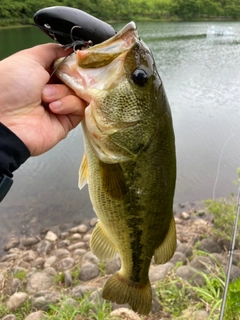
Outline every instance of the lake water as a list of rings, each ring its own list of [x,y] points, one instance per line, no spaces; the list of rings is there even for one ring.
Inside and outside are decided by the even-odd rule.
[[[176,138],[177,158],[178,173],[175,196],[175,203],[192,202],[214,197],[226,196],[232,192],[236,193],[236,186],[232,181],[237,179],[237,169],[240,165],[240,22],[214,22],[214,25],[221,27],[233,27],[235,32],[233,37],[218,37],[210,39],[205,38],[207,30],[213,23],[209,22],[193,23],[167,23],[145,22],[137,24],[140,36],[151,48],[171,106]],[[80,126],[68,135],[68,137],[52,150],[41,156],[29,159],[14,175],[14,184],[10,192],[0,206],[0,240],[16,232],[28,233],[35,233],[42,227],[82,221],[94,216],[86,187],[80,192],[77,187],[78,179],[78,169],[83,153],[82,133]],[[0,59],[19,50],[41,43],[49,42],[49,38],[36,28],[31,28],[6,29],[0,30]],[[117,31],[124,25],[120,23],[113,25]]]

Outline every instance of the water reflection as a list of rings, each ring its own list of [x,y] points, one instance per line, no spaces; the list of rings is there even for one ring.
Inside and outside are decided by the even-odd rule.
[[[145,22],[137,24],[140,35],[149,46],[153,52],[159,72],[163,81],[172,110],[176,139],[178,172],[175,202],[195,201],[212,197],[214,190],[217,197],[226,195],[236,191],[236,186],[231,182],[237,178],[236,173],[240,158],[240,70],[239,66],[240,58],[240,46],[238,42],[208,41],[205,36],[209,23],[167,23]],[[2,237],[17,230],[24,232],[36,232],[42,227],[84,220],[94,215],[89,199],[86,186],[80,193],[77,186],[78,178],[78,169],[83,152],[82,134],[80,126],[55,148],[44,155],[30,159],[16,172],[14,185],[7,197],[1,205],[0,226],[0,233]],[[0,59],[20,49],[48,41],[47,37],[38,30],[33,28],[0,30],[0,41],[6,45],[0,47]],[[235,32],[240,36],[240,23],[229,23],[228,26],[234,27]],[[114,29],[119,30],[123,24],[116,24]]]

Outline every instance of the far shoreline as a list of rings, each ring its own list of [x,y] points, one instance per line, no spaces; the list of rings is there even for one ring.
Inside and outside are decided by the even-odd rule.
[[[171,23],[178,22],[230,22],[238,22],[240,21],[240,17],[235,19],[228,17],[205,17],[190,19],[180,19],[179,17],[173,16],[172,17],[168,17],[160,19],[156,19],[147,17],[143,18],[144,17],[132,17],[128,19],[112,20],[103,20],[109,24],[114,23],[123,23],[128,22],[132,20],[136,22],[147,22],[151,21],[156,22],[173,22]],[[6,29],[17,28],[31,27],[35,25],[34,24],[33,20],[29,19],[29,22],[22,23],[18,20],[13,20],[8,23],[8,22],[4,20],[0,20],[0,30]]]

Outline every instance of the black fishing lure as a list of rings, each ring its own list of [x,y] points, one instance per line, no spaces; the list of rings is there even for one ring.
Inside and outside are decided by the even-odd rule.
[[[71,47],[76,48],[88,47],[102,42],[110,38],[116,34],[116,32],[111,25],[90,15],[85,12],[78,9],[69,7],[61,6],[55,6],[42,9],[38,11],[34,14],[34,19],[35,25],[41,29],[45,33],[54,40],[63,45],[67,48]]]

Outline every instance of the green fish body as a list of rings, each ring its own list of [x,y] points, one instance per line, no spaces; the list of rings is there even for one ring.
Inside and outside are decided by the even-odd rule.
[[[103,260],[111,259],[119,253],[122,268],[106,282],[102,294],[103,298],[119,304],[128,303],[134,311],[144,315],[150,313],[152,301],[151,287],[148,275],[153,255],[156,264],[165,263],[172,257],[176,247],[176,236],[175,223],[172,210],[176,175],[176,166],[174,134],[170,109],[162,83],[157,71],[153,57],[149,49],[137,34],[135,25],[132,21],[112,38],[86,50],[77,51],[76,55],[66,59],[57,70],[58,77],[75,91],[77,95],[89,102],[82,125],[84,134],[85,152],[79,172],[79,185],[81,189],[88,182],[90,196],[93,207],[99,219],[91,238],[91,249],[96,256]]]

